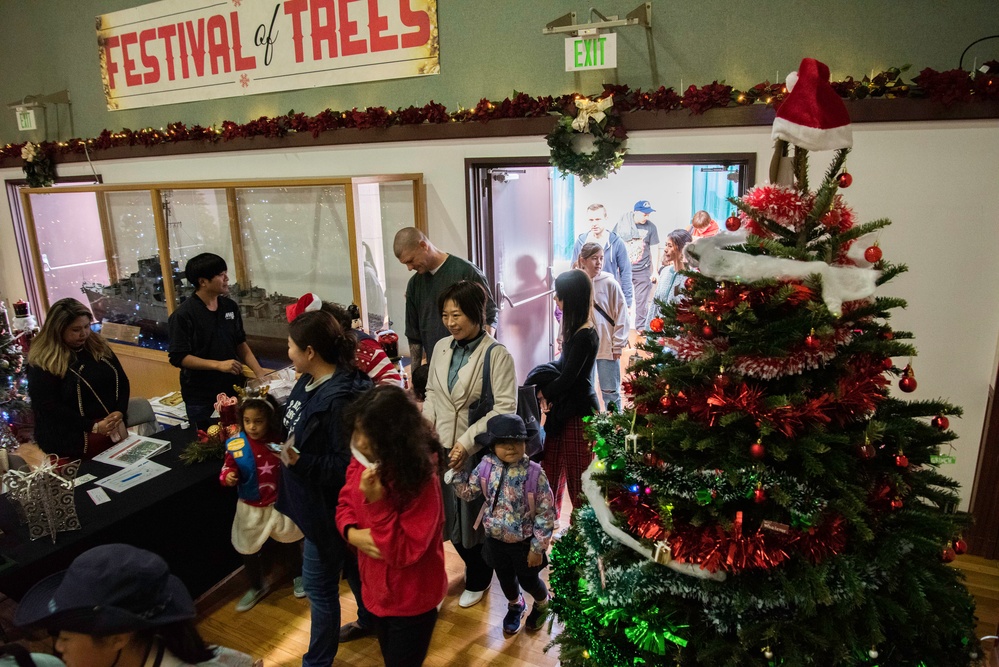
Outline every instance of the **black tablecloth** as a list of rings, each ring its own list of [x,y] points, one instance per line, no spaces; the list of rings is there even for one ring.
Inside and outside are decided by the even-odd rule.
[[[46,575],[65,569],[77,555],[97,545],[117,542],[130,544],[158,553],[166,559],[172,572],[183,580],[194,597],[201,595],[238,567],[241,562],[230,541],[231,526],[237,500],[234,490],[221,487],[218,480],[222,462],[217,460],[188,466],[179,460],[179,455],[194,438],[194,432],[175,427],[150,436],[172,442],[171,450],[158,455],[152,460],[172,470],[121,493],[108,491],[111,501],[96,506],[86,491],[95,488],[95,480],[78,486],[75,491],[76,509],[82,526],[80,530],[58,533],[55,545],[48,536],[34,541],[29,540],[26,526],[19,525],[8,496],[0,496],[0,556],[0,592],[17,600],[31,586]],[[121,469],[89,460],[81,465],[79,476],[89,473],[101,479]]]

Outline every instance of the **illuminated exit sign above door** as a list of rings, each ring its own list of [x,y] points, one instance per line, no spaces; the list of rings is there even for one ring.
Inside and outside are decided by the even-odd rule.
[[[565,39],[565,53],[566,71],[573,71],[617,68],[616,33],[611,32],[589,36],[571,37]]]

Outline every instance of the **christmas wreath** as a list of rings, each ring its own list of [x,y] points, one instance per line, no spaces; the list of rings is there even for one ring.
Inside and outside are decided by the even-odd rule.
[[[585,185],[614,173],[621,167],[626,150],[625,145],[627,134],[613,105],[613,96],[607,96],[594,101],[584,97],[576,97],[573,108],[563,115],[554,129],[546,137],[550,150],[550,163],[564,174],[569,173],[578,177]],[[592,140],[592,150],[580,150],[579,139],[589,136]]]

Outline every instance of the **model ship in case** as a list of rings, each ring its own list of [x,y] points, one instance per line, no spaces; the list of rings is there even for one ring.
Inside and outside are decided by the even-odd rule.
[[[166,350],[168,339],[168,314],[159,256],[138,260],[138,271],[110,285],[83,283],[82,290],[88,298],[95,322],[110,322],[138,326],[140,330],[139,346]],[[258,287],[243,289],[235,283],[230,286],[229,297],[239,305],[247,337],[252,340],[267,339],[278,339],[284,343],[288,335],[288,324],[286,318],[286,306],[295,302],[295,298],[275,293],[268,295],[265,289]],[[171,270],[174,289],[179,303],[192,296],[195,290],[182,279],[183,274],[176,261],[171,261]]]

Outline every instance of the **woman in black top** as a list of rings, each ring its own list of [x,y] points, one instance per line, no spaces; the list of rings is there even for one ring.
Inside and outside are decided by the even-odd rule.
[[[562,311],[562,354],[554,364],[560,373],[538,392],[542,410],[547,411],[545,451],[542,467],[555,492],[555,508],[558,517],[565,489],[568,485],[571,505],[575,508],[578,504],[581,491],[581,477],[592,458],[591,448],[584,435],[582,417],[600,410],[592,379],[594,365],[599,346],[599,338],[590,318],[592,309],[592,284],[587,274],[580,270],[575,269],[559,275],[555,281],[555,301]]]
[[[118,360],[104,339],[91,331],[92,314],[85,305],[72,298],[64,298],[53,304],[38,335],[32,342],[28,359],[28,392],[35,418],[35,441],[44,452],[70,458],[90,458],[109,447],[124,428],[130,392],[129,381]]]

